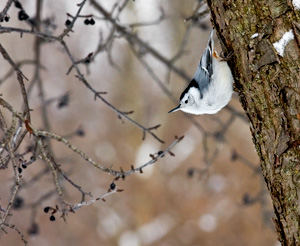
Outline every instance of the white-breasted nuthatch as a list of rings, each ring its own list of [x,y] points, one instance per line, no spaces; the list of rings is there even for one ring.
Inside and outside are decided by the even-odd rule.
[[[233,79],[231,71],[226,61],[220,57],[214,49],[213,35],[214,29],[212,29],[207,46],[204,51],[198,67],[191,82],[183,92],[180,97],[180,105],[169,111],[169,113],[181,110],[187,113],[199,115],[202,114],[214,114],[216,113],[228,104],[232,96],[233,90]]]

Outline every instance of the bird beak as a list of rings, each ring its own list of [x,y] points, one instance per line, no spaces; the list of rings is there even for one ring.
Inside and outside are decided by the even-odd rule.
[[[176,111],[180,109],[180,105],[177,106],[177,107],[169,111],[168,113],[171,113]]]

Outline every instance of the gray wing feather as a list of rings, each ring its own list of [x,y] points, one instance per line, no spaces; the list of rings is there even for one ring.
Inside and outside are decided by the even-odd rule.
[[[200,61],[199,65],[195,73],[193,78],[198,84],[201,93],[207,88],[210,83],[213,73],[213,67],[212,62],[213,56],[212,58],[214,48],[213,37],[213,31],[215,30],[212,30],[210,35],[206,49],[205,49]]]

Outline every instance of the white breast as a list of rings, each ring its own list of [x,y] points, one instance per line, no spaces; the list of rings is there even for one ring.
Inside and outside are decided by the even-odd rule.
[[[195,88],[191,88],[189,92],[192,94],[195,100],[195,104],[191,107],[182,108],[182,111],[189,113],[198,115],[203,114],[214,114],[216,113],[228,104],[231,99],[233,91],[233,79],[231,71],[226,61],[220,61],[216,59],[213,59],[213,76],[209,86],[207,90],[203,92],[203,97],[201,100],[199,91]]]

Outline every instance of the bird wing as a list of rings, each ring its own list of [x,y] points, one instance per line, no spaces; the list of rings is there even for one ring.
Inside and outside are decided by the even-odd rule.
[[[213,31],[215,30],[212,30],[208,41],[207,47],[206,47],[202,56],[198,67],[194,75],[193,79],[197,82],[199,90],[202,98],[202,94],[203,90],[207,89],[207,88],[210,83],[213,73],[213,66],[212,62],[213,56],[214,47],[213,36]]]

